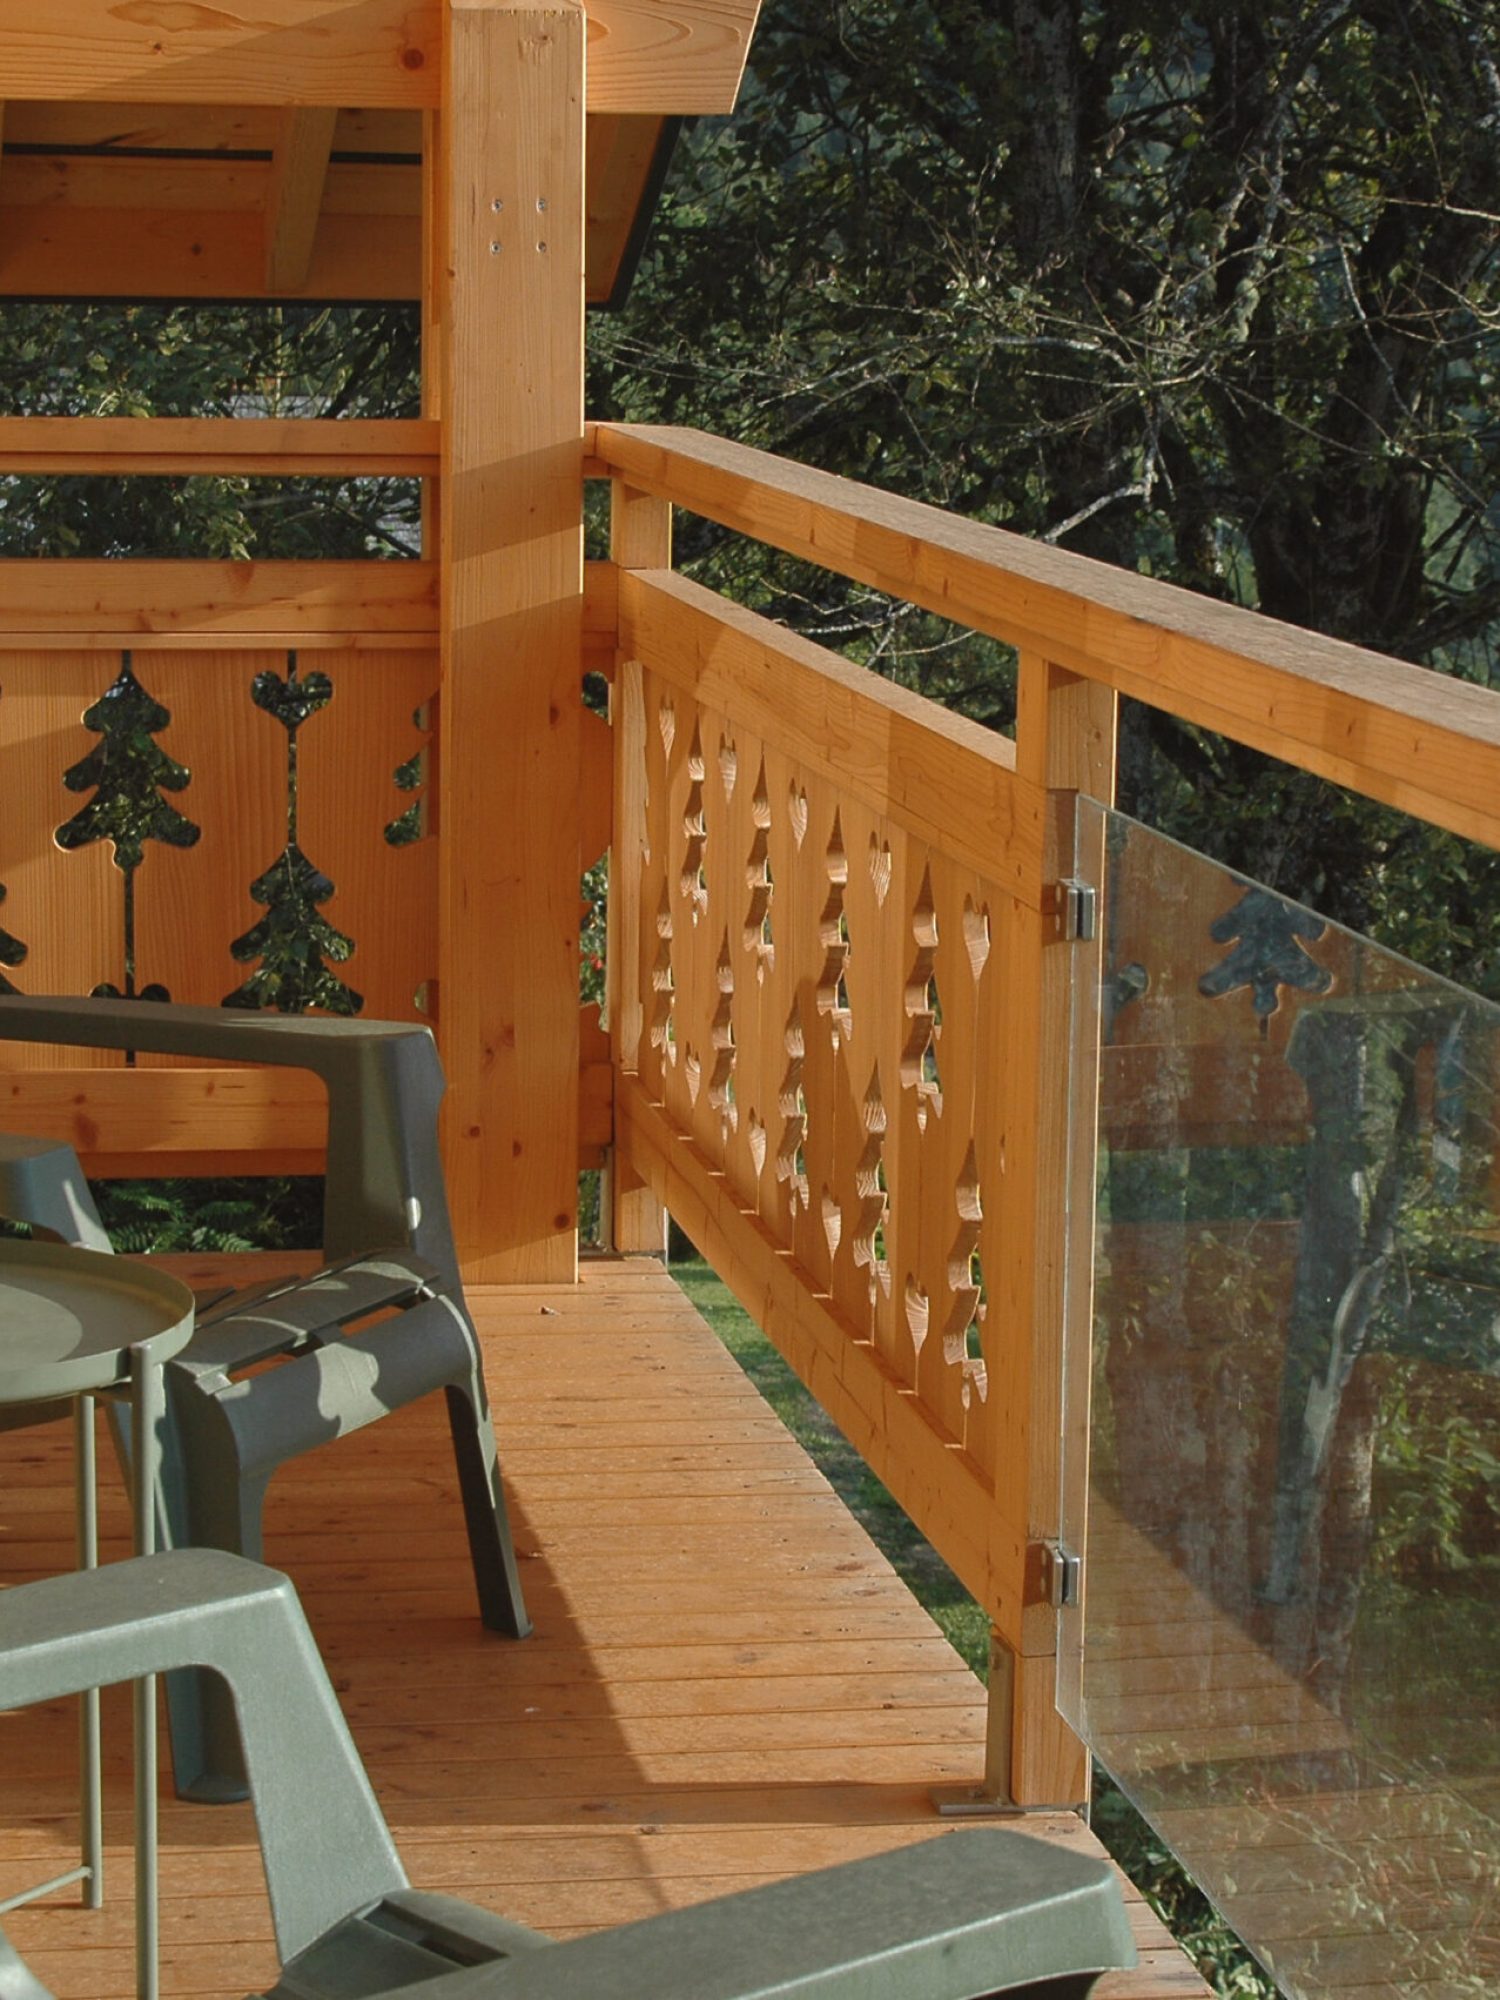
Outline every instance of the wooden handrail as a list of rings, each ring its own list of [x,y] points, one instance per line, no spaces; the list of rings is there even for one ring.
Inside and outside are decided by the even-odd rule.
[[[383,649],[434,646],[437,627],[437,566],[423,561],[261,561],[166,559],[13,559],[1,563],[0,637],[8,649],[62,647],[68,650],[114,650],[124,645],[210,649],[251,642],[273,649],[375,644]]]
[[[390,651],[433,648],[437,640],[436,568],[431,562],[93,558],[21,559],[0,559],[0,640],[7,650],[115,651],[131,645],[158,650],[219,651],[241,645],[267,649]],[[604,562],[590,562],[585,571],[583,630],[585,661],[594,667],[613,645],[616,631],[615,572]]]
[[[439,425],[432,420],[117,417],[116,416],[0,417],[0,473],[66,476],[81,474],[238,475],[312,477],[432,476],[439,470]]]
[[[1500,847],[1500,698],[1488,690],[912,501],[693,430],[600,423],[595,436],[596,456],[616,478],[729,528],[1046,658],[1056,665],[1464,835]]]

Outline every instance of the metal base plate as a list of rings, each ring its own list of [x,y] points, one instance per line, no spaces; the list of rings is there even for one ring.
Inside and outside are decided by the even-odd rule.
[[[983,1785],[934,1788],[930,1796],[940,1816],[958,1818],[1020,1817],[1063,1813],[1081,1816],[1085,1809],[1077,1802],[1037,1805],[1022,1805],[1006,1797],[987,1791]]]

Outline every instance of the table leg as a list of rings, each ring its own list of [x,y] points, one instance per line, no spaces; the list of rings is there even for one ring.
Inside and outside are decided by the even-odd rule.
[[[99,1909],[103,1902],[102,1778],[99,1689],[87,1689],[81,1697],[80,1730],[81,1792],[81,1857],[84,1874],[83,1897],[86,1908]],[[91,1394],[79,1395],[75,1405],[75,1490],[77,1533],[77,1564],[80,1569],[97,1568],[98,1550],[95,1400]]]
[[[81,1883],[84,1907],[98,1909],[103,1901],[102,1775],[99,1690],[90,1688],[80,1698],[80,1866],[0,1901],[0,1917],[74,1883]],[[75,1400],[74,1414],[75,1533],[78,1569],[97,1567],[98,1552],[94,1398],[85,1393]]]
[[[136,1966],[137,2000],[159,2000],[158,1847],[156,1797],[157,1734],[155,1676],[144,1676],[134,1684],[136,1927]],[[135,1553],[153,1553],[156,1505],[161,1473],[161,1426],[165,1411],[161,1371],[143,1345],[131,1348],[133,1501]]]

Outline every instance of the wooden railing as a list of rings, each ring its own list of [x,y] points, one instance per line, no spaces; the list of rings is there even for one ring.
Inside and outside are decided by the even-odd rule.
[[[161,988],[177,999],[216,1005],[265,964],[263,953],[233,947],[269,915],[250,889],[283,856],[289,836],[291,677],[317,690],[295,732],[296,842],[328,890],[314,914],[352,945],[349,959],[327,961],[372,1018],[428,1018],[439,1024],[436,817],[425,814],[434,776],[439,674],[439,578],[435,561],[233,561],[112,559],[9,560],[0,564],[0,753],[7,779],[0,845],[0,972],[32,994]],[[319,1171],[326,1117],[320,1086],[305,1076],[12,1046],[0,1047],[0,1085],[13,1126],[73,1142],[92,1174]],[[0,418],[0,473],[432,477],[439,468],[439,426],[430,421],[82,418]],[[83,720],[120,681],[126,664],[153,710],[144,740],[161,759],[151,782],[167,817],[126,870],[108,803],[146,778]],[[596,1030],[584,1033],[579,1161],[598,1165],[609,1136],[607,1053]],[[602,725],[584,737],[597,769],[582,791],[596,805],[579,829],[585,862],[608,846],[609,745]],[[584,610],[585,663],[614,637],[613,579],[593,565]],[[60,836],[69,819],[92,809],[92,823]]]
[[[1083,1795],[1083,1759],[1055,1712],[1057,1633],[1052,1552],[1084,1455],[1062,1452],[1063,1425],[1086,1426],[1086,1382],[1064,1391],[1064,1312],[1088,1308],[1094,1161],[1068,1103],[1096,1095],[1098,1046],[1070,1029],[1069,989],[1093,947],[1068,938],[1069,881],[1098,878],[1098,856],[1073,852],[1073,793],[1111,800],[1116,696],[1123,692],[1466,835],[1500,846],[1500,699],[1489,692],[694,432],[600,425],[593,468],[614,478],[616,806],[612,889],[618,1186],[641,1184],[680,1220],[993,1620],[1004,1700],[994,1705],[989,1784],[1028,1804]],[[1018,647],[1020,713],[1014,742],[960,720],[674,574],[668,565],[673,504]]]

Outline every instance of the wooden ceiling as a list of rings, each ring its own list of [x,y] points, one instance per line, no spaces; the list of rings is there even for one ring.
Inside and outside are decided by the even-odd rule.
[[[417,299],[421,290],[422,118],[418,112],[38,101],[5,105],[0,173],[0,297],[308,298],[326,300]],[[592,304],[614,298],[628,272],[635,231],[644,222],[674,122],[646,114],[590,113],[587,119],[586,294]]]
[[[212,7],[157,0],[0,0],[0,297],[415,299],[420,293],[423,115],[439,108],[444,0],[220,0]],[[619,294],[676,116],[732,109],[760,0],[588,0],[586,296],[597,303]]]

